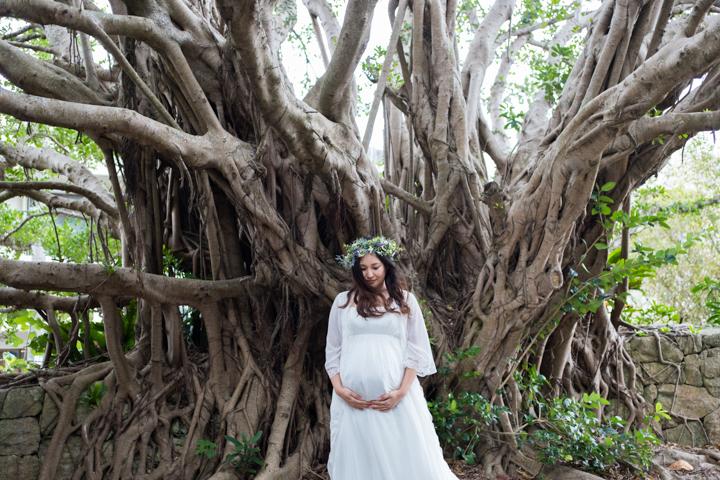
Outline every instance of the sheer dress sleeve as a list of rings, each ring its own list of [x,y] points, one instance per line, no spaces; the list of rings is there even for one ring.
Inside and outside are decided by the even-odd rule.
[[[420,306],[416,298],[413,293],[408,292],[408,304],[410,311],[408,316],[407,333],[407,340],[403,364],[405,367],[414,369],[418,376],[427,376],[437,372],[427,330],[425,324]]]
[[[336,297],[331,308],[329,319],[326,342],[326,355],[325,368],[328,375],[331,378],[338,374],[340,370],[340,361],[342,342],[342,328],[340,320],[340,315],[341,311],[340,307],[344,302],[346,295],[345,293],[339,293]]]

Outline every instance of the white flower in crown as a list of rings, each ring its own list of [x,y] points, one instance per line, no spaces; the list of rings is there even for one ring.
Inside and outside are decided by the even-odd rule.
[[[348,245],[345,245],[345,255],[336,257],[338,263],[347,269],[351,268],[357,259],[371,253],[378,254],[391,259],[395,259],[397,255],[402,249],[395,241],[381,236],[377,236],[372,238],[360,238]]]

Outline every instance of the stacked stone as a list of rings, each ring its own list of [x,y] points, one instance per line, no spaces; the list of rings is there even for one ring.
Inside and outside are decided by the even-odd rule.
[[[33,480],[38,478],[41,462],[57,422],[58,410],[55,404],[39,385],[30,387],[17,387],[0,391],[0,478],[24,480]],[[56,476],[57,480],[70,479],[80,459],[80,438],[72,435],[64,449]]]
[[[626,347],[636,363],[642,384],[644,398],[652,404],[659,402],[676,417],[662,424],[662,431],[666,441],[691,446],[715,445],[720,444],[720,331],[702,331],[698,334],[673,333],[666,335],[660,334],[660,350],[658,350],[658,339],[651,334],[626,338]]]

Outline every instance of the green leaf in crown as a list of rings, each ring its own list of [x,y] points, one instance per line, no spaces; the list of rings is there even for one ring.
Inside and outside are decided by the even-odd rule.
[[[344,245],[345,255],[336,257],[338,263],[347,269],[351,269],[356,259],[371,253],[378,254],[390,259],[395,259],[397,255],[402,249],[395,241],[381,236],[369,238],[360,238],[348,245]]]

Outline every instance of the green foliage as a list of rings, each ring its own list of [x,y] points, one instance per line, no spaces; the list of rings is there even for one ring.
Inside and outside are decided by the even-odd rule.
[[[199,456],[204,457],[208,459],[212,459],[218,455],[218,448],[217,444],[209,440],[203,439],[197,440],[195,453]]]
[[[505,119],[504,127],[520,132],[524,120],[525,112],[524,110],[520,111],[516,111],[512,104],[508,103],[502,103],[500,106],[500,117]]]
[[[509,410],[505,407],[494,405],[477,392],[462,392],[456,396],[450,392],[446,397],[427,403],[433,418],[435,428],[441,443],[453,458],[461,459],[468,464],[475,464],[477,460],[475,456],[475,448],[482,439],[482,434],[489,427],[498,423],[500,414]]]
[[[530,407],[525,418],[527,428],[518,434],[520,441],[525,442],[538,451],[540,460],[549,465],[560,463],[570,464],[583,470],[599,473],[613,465],[621,463],[638,470],[647,470],[651,465],[653,446],[660,442],[649,427],[626,430],[626,422],[618,416],[603,418],[599,412],[610,403],[597,393],[585,393],[579,401],[568,397],[548,398],[539,394],[527,399]],[[526,381],[520,389],[530,388],[539,391],[547,382],[544,376],[531,369],[522,373]],[[652,419],[661,419],[668,415],[658,403]]]
[[[579,6],[580,2],[576,1],[549,0],[523,0],[520,7],[520,13],[519,26],[529,26],[537,23],[546,22],[559,19],[566,19],[570,17],[573,11]]]
[[[107,387],[105,383],[101,381],[96,381],[89,385],[89,386],[83,393],[80,399],[80,403],[85,406],[91,408],[95,408],[99,406],[103,398],[107,392]]]
[[[191,278],[193,277],[192,273],[187,271],[183,266],[182,259],[174,254],[170,248],[166,246],[163,246],[163,274],[167,276],[182,278]]]
[[[260,430],[251,437],[247,437],[243,433],[240,440],[226,434],[225,439],[233,445],[233,449],[227,456],[224,462],[233,466],[236,472],[243,474],[255,474],[264,463],[258,443],[262,435]]]
[[[699,283],[691,288],[691,292],[699,297],[704,297],[704,304],[710,314],[705,321],[713,325],[720,325],[720,280],[708,277],[706,277]]]
[[[550,104],[556,103],[561,93],[570,74],[578,53],[580,50],[579,45],[575,43],[569,43],[565,45],[556,44],[551,46],[550,55],[550,60],[546,59],[545,55],[533,52],[530,57],[530,66],[532,70],[532,79],[533,85],[536,89],[540,89],[544,92],[545,98]]]
[[[625,421],[616,416],[605,418],[599,413],[610,403],[597,393],[585,394],[578,400],[567,397],[549,398],[544,394],[549,385],[546,378],[534,368],[526,367],[514,373],[514,378],[523,396],[523,424],[516,433],[519,443],[525,443],[538,452],[541,461],[548,464],[565,463],[587,471],[599,472],[620,462],[637,470],[647,470],[651,464],[653,446],[660,442],[648,427],[628,429]],[[485,436],[497,430],[501,415],[510,411],[506,407],[495,405],[478,393],[465,391],[458,394],[450,393],[428,404],[438,436],[447,454],[468,464],[477,463],[475,451]],[[645,424],[670,418],[661,404],[657,404],[653,413],[645,419]]]
[[[19,347],[27,341],[32,341],[36,335],[40,335],[44,332],[50,332],[48,325],[34,312],[27,310],[18,310],[5,313],[0,313],[0,328],[7,343],[15,347]],[[24,339],[18,334],[22,332],[26,334]],[[41,349],[35,349],[36,354],[43,350]]]
[[[474,357],[480,352],[480,348],[477,346],[472,346],[466,349],[458,348],[451,352],[446,352],[444,356],[444,361],[438,370],[438,373],[443,376],[449,375],[456,367],[466,359]],[[469,378],[478,376],[479,372],[473,370],[460,373],[460,378]]]
[[[23,253],[29,253],[32,245],[40,245],[55,261],[68,261],[77,263],[92,262],[101,260],[114,264],[119,256],[120,244],[118,240],[107,236],[104,231],[101,239],[98,234],[96,226],[83,219],[61,215],[54,212],[51,216],[44,205],[31,205],[27,211],[14,209],[5,204],[0,204],[0,231],[7,232],[14,232],[9,239],[13,247],[6,250],[4,256],[17,259]],[[102,242],[107,239],[107,245],[103,247]]]
[[[74,130],[65,128],[27,122],[22,121],[10,116],[2,116],[0,120],[0,140],[10,145],[15,145],[21,141],[38,148],[48,148],[57,150],[58,152],[75,160],[87,167],[93,167],[101,165],[104,161],[102,151],[92,139]],[[47,173],[35,171],[34,175]]]
[[[665,221],[646,225],[633,231],[633,239],[647,248],[659,250],[670,248],[689,239],[694,239],[686,248],[686,253],[677,256],[676,261],[658,268],[652,277],[645,278],[642,283],[642,296],[633,293],[633,303],[641,310],[650,309],[650,314],[658,312],[652,305],[664,305],[676,311],[683,323],[692,323],[699,326],[706,322],[717,322],[710,292],[698,286],[705,278],[720,279],[720,180],[720,163],[711,143],[712,138],[708,135],[696,137],[689,141],[682,155],[678,155],[659,173],[658,177],[636,191],[633,198],[634,211],[641,215],[656,215],[664,217]]]
[[[370,82],[374,84],[379,81],[384,61],[387,54],[387,49],[381,46],[377,46],[363,61],[361,65],[361,69]],[[399,88],[404,82],[401,74],[398,60],[393,60],[386,82],[387,85],[395,89]]]
[[[15,356],[9,352],[3,352],[2,359],[0,362],[0,373],[8,373],[17,374],[29,372],[32,368],[36,368],[37,365]]]
[[[653,301],[650,306],[645,308],[626,305],[623,311],[623,317],[625,321],[637,325],[650,325],[657,324],[680,323],[681,320],[679,312],[673,306],[657,303]]]

